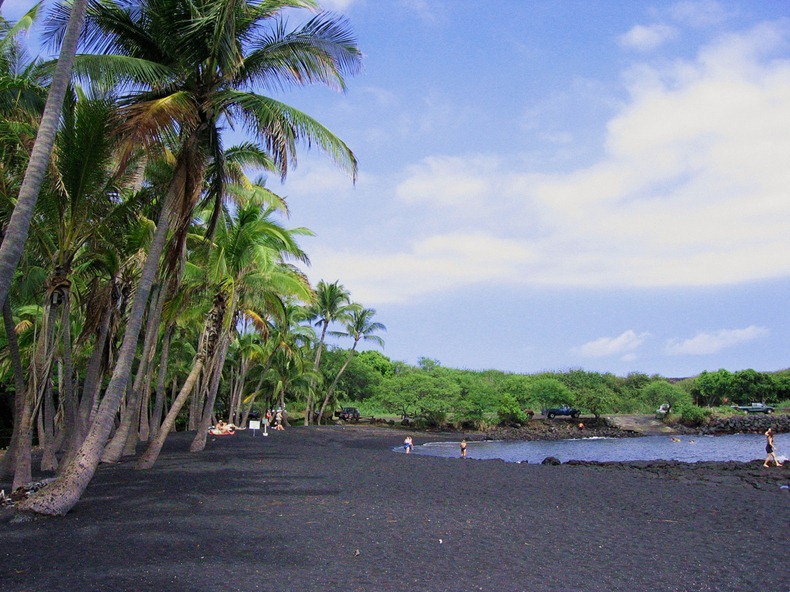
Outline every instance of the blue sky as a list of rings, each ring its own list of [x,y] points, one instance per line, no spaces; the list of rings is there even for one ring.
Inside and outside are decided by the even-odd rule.
[[[360,174],[356,186],[319,153],[305,153],[284,185],[269,185],[290,202],[292,226],[309,226],[317,235],[301,243],[311,256],[310,279],[339,280],[387,326],[384,354],[413,364],[423,355],[451,367],[531,372],[579,367],[623,375],[633,371],[683,377],[718,368],[776,370],[790,367],[788,304],[790,266],[790,5],[782,1],[744,2],[453,0],[326,0],[322,6],[347,16],[365,55],[364,72],[349,80],[345,95],[322,89],[292,91],[280,97],[319,119],[349,144],[359,158]],[[5,0],[2,12],[11,19],[31,1]]]

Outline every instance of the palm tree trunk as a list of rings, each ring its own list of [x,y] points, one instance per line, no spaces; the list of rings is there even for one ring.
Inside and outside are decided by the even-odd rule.
[[[79,403],[74,386],[73,375],[73,359],[71,332],[71,308],[70,289],[65,299],[61,317],[63,352],[63,370],[64,374],[63,387],[60,393],[62,397],[64,409],[64,419],[63,426],[64,434],[67,444],[67,453],[62,461],[65,465],[69,460],[69,452],[73,453],[79,444],[78,440],[80,436],[78,427],[79,421]]]
[[[164,290],[160,287],[152,297],[152,302],[149,308],[145,332],[144,343],[132,388],[132,397],[127,399],[127,405],[125,411],[122,415],[121,423],[115,434],[105,448],[102,455],[101,461],[107,463],[117,463],[123,455],[135,455],[138,436],[138,429],[143,389],[151,350],[157,336],[158,314],[161,294]]]
[[[326,407],[331,398],[339,379],[346,369],[354,355],[358,341],[357,339],[352,347],[348,356],[329,387],[318,415],[317,422],[320,423]]]
[[[240,361],[234,392],[233,405],[229,412],[232,417],[233,422],[243,426],[246,424],[241,423],[241,410],[243,394],[246,381],[247,368],[249,363],[248,359],[243,357]]]
[[[140,406],[138,433],[138,440],[141,442],[148,442],[150,433],[150,413],[151,383],[153,367],[149,361],[149,371],[146,375],[142,399]]]
[[[74,458],[55,481],[32,496],[16,505],[18,510],[49,515],[65,515],[79,500],[93,476],[101,458],[103,450],[128,383],[146,306],[159,264],[159,260],[165,245],[169,224],[170,204],[174,203],[174,198],[169,196],[160,214],[155,233],[137,286],[118,358],[108,387],[86,437]]]
[[[166,293],[165,287],[161,285],[153,298],[152,305],[147,323],[144,344],[138,369],[138,374],[134,382],[134,398],[136,402],[131,419],[131,424],[128,430],[122,453],[125,456],[134,455],[136,451],[136,444],[140,438],[139,427],[142,422],[143,410],[148,404],[148,399],[150,395],[150,385],[151,363],[156,350],[159,323]]]
[[[150,425],[149,429],[151,437],[156,437],[161,421],[164,405],[166,393],[166,378],[170,344],[174,330],[174,325],[169,325],[165,331],[162,342],[156,388],[156,394],[153,411],[150,420]]]
[[[203,356],[199,355],[196,359],[192,369],[183,386],[166,416],[164,421],[146,450],[136,464],[136,469],[150,469],[155,463],[167,437],[170,432],[175,425],[176,418],[192,391],[199,375],[203,368],[204,360]]]
[[[312,387],[308,390],[304,422],[305,427],[306,426],[310,425],[314,405],[313,400],[313,394],[316,384],[316,379],[312,377],[310,385]],[[322,331],[318,346],[314,363],[314,371],[317,375],[319,369],[322,352],[326,334],[328,327],[328,321],[323,324]]]
[[[214,369],[214,375],[209,383],[209,391],[203,411],[201,419],[197,427],[196,434],[190,446],[190,452],[199,452],[205,449],[207,436],[210,425],[223,368],[229,344],[229,340],[225,339],[219,346],[216,355],[216,366]]]
[[[74,0],[71,13],[50,87],[45,107],[17,201],[5,232],[4,240],[0,246],[0,302],[5,302],[11,282],[23,251],[38,196],[49,162],[61,113],[62,106],[71,76],[72,67],[80,33],[84,22],[88,0]]]
[[[112,311],[112,305],[108,305],[103,314],[99,331],[87,366],[80,407],[79,420],[80,444],[86,433],[91,412],[96,398],[100,389],[102,361],[108,336]]]
[[[31,387],[31,394],[40,412],[39,445],[44,448],[41,464],[41,471],[53,471],[57,469],[57,461],[53,450],[54,442],[54,433],[55,411],[52,390],[52,367],[54,363],[54,338],[57,310],[54,293],[48,293],[45,301],[42,330],[39,334],[39,340],[31,367],[30,376],[34,378]],[[57,284],[57,279],[52,282]]]
[[[6,301],[2,307],[4,325],[8,342],[8,347],[12,365],[15,389],[13,429],[10,442],[4,456],[0,461],[0,477],[10,476],[13,472],[16,461],[17,442],[19,437],[21,421],[25,406],[25,382],[21,356],[10,304]]]

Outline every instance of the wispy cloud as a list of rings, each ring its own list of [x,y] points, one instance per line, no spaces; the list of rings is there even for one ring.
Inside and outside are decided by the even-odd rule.
[[[674,339],[669,341],[666,346],[667,353],[674,355],[705,355],[714,354],[728,348],[734,347],[743,343],[755,340],[770,333],[767,328],[753,325],[742,329],[736,329],[732,330],[724,329],[710,333],[706,332],[701,332],[689,339],[681,340]]]
[[[325,10],[341,12],[349,9],[357,0],[320,0],[321,7]]]
[[[585,357],[592,358],[614,357],[618,356],[627,361],[635,359],[635,353],[649,335],[648,333],[637,334],[634,330],[628,330],[615,337],[601,337],[573,349],[573,351]]]
[[[673,27],[663,24],[654,24],[649,26],[639,25],[635,26],[631,29],[619,39],[621,46],[639,51],[650,51],[655,49],[678,36],[678,31]]]

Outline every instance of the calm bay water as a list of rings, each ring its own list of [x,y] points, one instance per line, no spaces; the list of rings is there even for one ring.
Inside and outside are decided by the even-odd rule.
[[[498,441],[468,442],[467,457],[474,459],[500,459],[510,462],[520,462],[539,463],[548,456],[553,456],[564,462],[571,460],[603,461],[674,460],[686,462],[711,461],[748,461],[765,458],[765,437],[757,434],[736,434],[719,436],[679,436],[681,442],[674,442],[667,436],[655,436],[617,439],[603,438],[551,441],[510,442]],[[441,457],[459,457],[459,442],[430,442],[420,445],[418,440],[413,453]],[[790,456],[790,434],[780,434],[774,437],[778,456]]]

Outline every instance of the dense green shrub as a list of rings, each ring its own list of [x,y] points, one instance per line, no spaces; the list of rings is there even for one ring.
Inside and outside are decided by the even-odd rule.
[[[505,394],[501,397],[497,412],[500,424],[511,424],[516,423],[521,424],[526,422],[527,417],[516,398],[513,395]]]
[[[682,405],[678,410],[680,421],[682,424],[688,427],[698,427],[706,423],[712,412],[710,409],[705,409],[692,404],[693,405]]]

